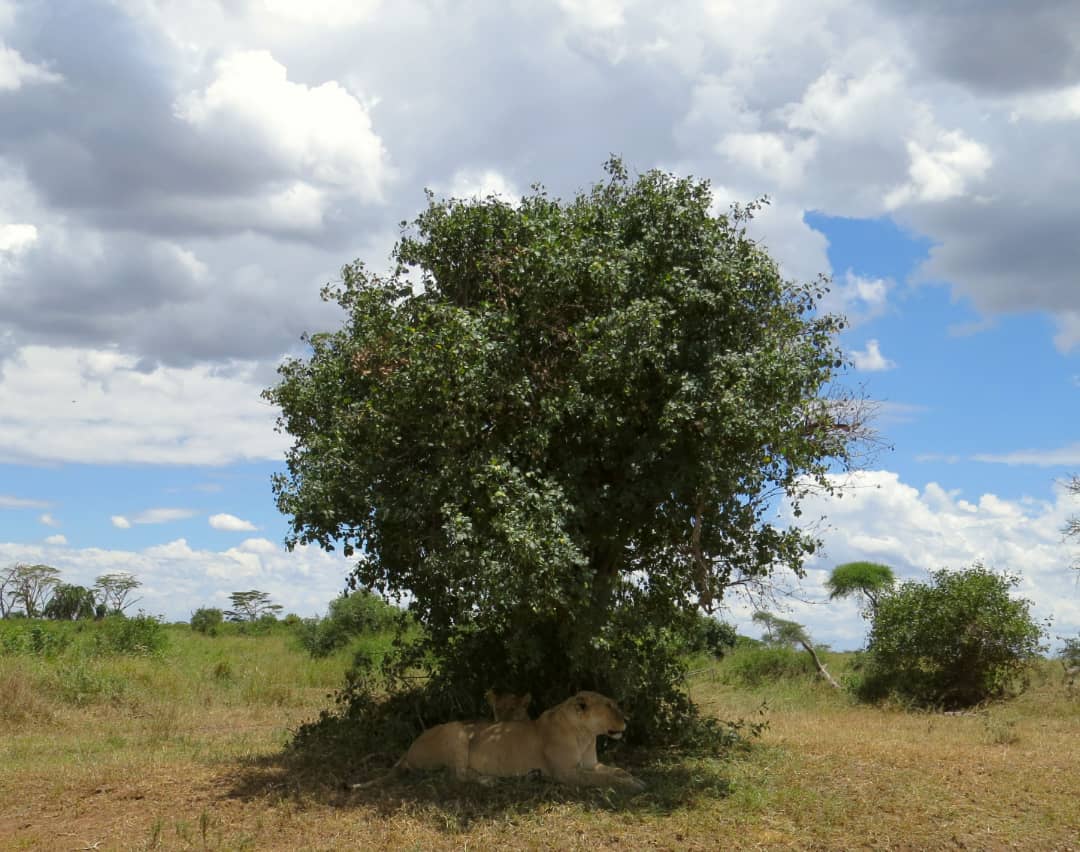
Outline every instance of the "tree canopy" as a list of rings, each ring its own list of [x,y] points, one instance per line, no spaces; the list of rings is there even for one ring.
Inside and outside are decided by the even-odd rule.
[[[276,614],[282,610],[282,605],[273,603],[269,593],[257,590],[250,590],[230,593],[230,599],[233,609],[224,611],[224,615],[229,621],[240,622],[253,622],[265,616],[276,617]]]
[[[54,587],[59,583],[59,570],[44,564],[17,563],[5,571],[0,580],[0,596],[6,596],[7,602],[3,611],[5,616],[11,614],[17,607],[21,607],[26,616],[32,618],[39,616]]]
[[[853,596],[860,597],[866,601],[871,611],[876,610],[880,596],[893,588],[895,581],[895,574],[889,566],[879,563],[864,561],[844,563],[834,568],[825,584],[829,592],[830,600]]]
[[[784,281],[774,260],[745,233],[754,205],[715,216],[709,183],[652,170],[632,180],[620,161],[611,160],[604,181],[564,203],[537,186],[523,199],[428,200],[428,207],[403,232],[386,276],[353,262],[324,293],[345,312],[343,328],[309,337],[310,356],[287,361],[267,398],[282,409],[278,426],[295,438],[274,488],[279,509],[292,520],[288,544],[315,544],[358,557],[351,583],[409,597],[409,605],[425,628],[421,654],[444,669],[466,659],[537,693],[617,686],[607,656],[630,653],[619,633],[641,646],[661,644],[683,614],[712,609],[732,585],[760,582],[781,566],[797,573],[817,543],[804,529],[774,523],[776,503],[783,495],[796,507],[810,488],[831,489],[830,464],[846,465],[866,428],[859,400],[834,389],[842,363],[835,338],[844,321],[815,310],[826,284]]]
[[[100,600],[108,613],[121,613],[128,607],[134,604],[138,600],[128,600],[131,593],[143,584],[129,572],[115,572],[98,576],[95,581],[94,591],[98,594]]]

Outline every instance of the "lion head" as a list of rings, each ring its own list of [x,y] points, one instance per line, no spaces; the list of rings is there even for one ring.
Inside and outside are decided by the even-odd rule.
[[[620,739],[626,728],[626,717],[618,706],[615,701],[599,693],[588,691],[580,691],[567,702],[578,719],[583,722],[589,731],[597,735],[603,734],[614,739]]]
[[[520,696],[513,693],[500,693],[490,688],[485,694],[485,698],[492,711],[495,722],[512,721],[523,721],[529,719],[528,709],[532,699],[531,692]]]

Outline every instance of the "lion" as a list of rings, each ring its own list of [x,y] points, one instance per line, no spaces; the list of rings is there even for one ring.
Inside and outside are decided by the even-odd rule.
[[[485,694],[485,699],[491,709],[495,722],[510,721],[520,721],[529,719],[528,708],[532,700],[531,692],[521,695],[505,692],[497,692],[490,688]],[[467,723],[468,724],[490,724],[485,722]]]
[[[618,740],[626,729],[625,717],[614,701],[596,692],[582,691],[545,712],[536,720],[507,721],[479,725],[470,731],[466,723],[449,723],[428,730],[417,739],[391,772],[412,769],[424,770],[450,768],[459,780],[477,779],[485,783],[495,777],[518,777],[539,774],[570,785],[618,787],[636,792],[645,789],[645,784],[624,770],[599,763],[596,753],[596,736],[605,735]],[[386,779],[381,779],[353,786],[366,787]]]
[[[455,754],[468,747],[468,743],[476,733],[486,727],[499,722],[529,721],[528,709],[532,699],[531,692],[520,696],[513,693],[500,693],[490,688],[485,694],[485,699],[492,711],[495,722],[485,720],[449,722],[431,727],[420,734],[407,751],[394,765],[388,775],[375,781],[353,785],[354,789],[366,787],[383,781],[409,770],[421,770],[434,769],[453,764]]]

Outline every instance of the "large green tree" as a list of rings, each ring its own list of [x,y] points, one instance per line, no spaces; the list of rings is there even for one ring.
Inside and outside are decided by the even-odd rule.
[[[80,585],[59,582],[55,587],[50,598],[42,611],[42,615],[46,618],[61,620],[73,620],[94,618],[97,612],[94,592],[89,589]]]
[[[775,524],[777,502],[784,496],[796,506],[809,489],[830,489],[829,465],[847,463],[864,428],[859,400],[831,390],[842,363],[835,340],[843,320],[815,311],[825,283],[797,284],[784,280],[772,258],[745,233],[752,207],[714,216],[709,183],[652,170],[632,180],[618,160],[610,161],[606,180],[565,203],[538,188],[514,205],[499,199],[435,200],[402,233],[389,275],[375,274],[356,261],[325,292],[346,314],[342,329],[310,336],[310,356],[283,364],[280,383],[265,395],[282,410],[278,426],[293,436],[286,472],[273,480],[279,509],[292,519],[288,544],[315,544],[358,556],[352,584],[404,595],[426,632],[402,665],[423,661],[476,696],[495,681],[554,701],[578,686],[609,691],[626,701],[641,701],[652,682],[678,679],[670,644],[700,606],[711,611],[731,585],[761,582],[780,566],[797,573],[817,542],[800,528]],[[667,662],[646,672],[654,657]]]

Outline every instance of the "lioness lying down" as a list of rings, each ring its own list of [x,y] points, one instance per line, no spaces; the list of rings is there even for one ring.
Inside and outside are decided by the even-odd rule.
[[[598,763],[595,738],[601,734],[619,739],[626,727],[625,718],[613,700],[594,692],[583,691],[544,712],[537,720],[508,721],[487,724],[453,722],[433,727],[422,734],[385,777],[353,786],[360,788],[381,782],[402,771],[451,768],[459,779],[524,776],[536,772],[564,783],[585,786],[612,786],[637,791],[644,789],[645,784],[624,770]]]

